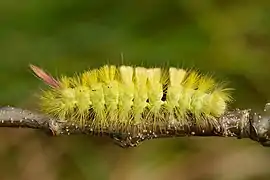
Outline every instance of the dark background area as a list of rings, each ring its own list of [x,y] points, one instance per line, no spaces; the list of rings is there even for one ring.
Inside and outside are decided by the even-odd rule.
[[[119,64],[153,66],[173,66],[199,69],[203,72],[214,73],[218,79],[229,81],[231,87],[235,89],[233,93],[235,100],[231,107],[262,109],[264,105],[270,98],[270,2],[265,1],[237,0],[209,0],[203,1],[189,0],[170,0],[129,1],[119,0],[112,1],[106,0],[67,0],[63,1],[45,0],[0,0],[0,106],[11,105],[36,110],[37,106],[36,95],[44,85],[34,77],[28,67],[29,63],[40,66],[56,76],[63,74],[71,75],[89,68],[95,68],[107,63],[114,64]],[[228,138],[180,138],[149,141],[134,149],[122,149],[116,146],[106,139],[79,136],[52,138],[33,130],[0,128],[0,179],[51,180],[95,179],[156,180],[170,179],[197,180],[239,180],[270,179],[270,149],[261,146],[255,142]]]

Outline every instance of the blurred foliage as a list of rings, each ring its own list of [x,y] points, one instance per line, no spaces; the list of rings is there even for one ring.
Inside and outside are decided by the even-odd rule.
[[[179,66],[197,68],[204,72],[214,73],[219,79],[230,81],[230,86],[235,88],[234,94],[235,100],[231,107],[249,108],[260,109],[270,98],[270,50],[270,2],[265,1],[237,0],[209,0],[203,1],[189,0],[170,0],[129,1],[119,0],[112,1],[106,0],[67,0],[63,1],[43,0],[0,0],[0,52],[1,88],[0,99],[1,105],[13,105],[28,108],[36,108],[35,94],[44,85],[33,76],[28,68],[29,63],[39,65],[54,75],[69,74],[102,65],[106,63],[117,64],[123,63],[150,66]],[[84,137],[49,138],[35,131],[27,130],[1,129],[0,134],[0,175],[1,179],[98,179],[204,179],[248,179],[268,179],[270,175],[268,170],[269,162],[269,150],[249,141],[219,139],[215,138],[178,139],[150,141],[135,149],[122,150],[104,139]]]

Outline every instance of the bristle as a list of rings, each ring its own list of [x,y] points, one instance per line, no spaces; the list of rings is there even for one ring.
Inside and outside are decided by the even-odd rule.
[[[84,73],[83,72],[81,77],[82,85],[90,87],[91,86],[94,84],[98,83],[98,72],[95,68],[94,70],[86,71]]]
[[[115,80],[116,76],[116,72],[117,70],[115,66],[110,66],[106,65],[102,67],[99,70],[99,74],[98,78],[99,77],[101,82],[108,83],[109,83],[114,80]]]
[[[103,84],[98,82],[93,84],[92,84],[90,88],[90,99],[92,103],[91,107],[88,109],[92,108],[93,114],[93,123],[97,128],[99,125],[100,124],[102,126],[107,124],[108,122],[106,121],[105,100],[103,89]]]
[[[168,87],[167,93],[166,96],[166,104],[170,119],[173,121],[181,121],[183,124],[186,119],[185,117],[187,108],[183,106],[184,105],[178,102],[182,102],[179,100],[184,98],[183,94],[184,92],[183,81],[186,75],[186,71],[182,69],[170,68],[169,70],[169,74],[170,84]]]
[[[149,101],[149,105],[150,111],[154,113],[154,115],[157,115],[159,112],[163,103],[162,99],[163,95],[163,86],[160,81],[161,81],[161,69],[157,68],[152,68],[154,69],[148,69],[147,72],[148,79],[147,88],[148,95]]]
[[[206,116],[210,116],[210,114],[204,113],[204,108],[208,102],[206,98],[208,94],[211,94],[213,89],[215,88],[215,84],[213,79],[209,77],[200,75],[202,76],[197,75],[197,77],[199,77],[197,81],[197,87],[196,91],[193,91],[193,94],[191,100],[190,106],[191,110],[194,114],[194,115],[197,120],[200,119],[200,118],[203,112]]]
[[[134,123],[137,124],[141,122],[141,120],[143,113],[147,106],[148,95],[147,88],[147,69],[142,67],[138,67],[136,68],[135,69],[135,77],[134,81],[135,89],[134,94],[133,109]]]
[[[197,71],[180,69],[172,67],[168,69],[123,66],[118,67],[110,65],[106,65],[100,68],[89,70],[71,77],[64,76],[60,78],[58,87],[53,87],[44,91],[41,97],[41,107],[44,112],[61,119],[82,125],[89,124],[95,129],[101,129],[107,127],[124,131],[133,125],[138,125],[146,123],[152,124],[154,129],[160,121],[177,122],[183,125],[187,124],[191,118],[201,127],[206,126],[206,124],[215,125],[215,119],[223,114],[227,109],[228,104],[232,100],[229,89],[218,83],[210,76],[203,75]]]
[[[129,118],[132,109],[133,103],[134,93],[135,89],[134,88],[133,77],[134,71],[132,67],[124,66],[122,66],[119,68],[120,72],[121,80],[119,84],[119,120],[121,124],[125,125],[129,123],[130,123],[130,116]]]

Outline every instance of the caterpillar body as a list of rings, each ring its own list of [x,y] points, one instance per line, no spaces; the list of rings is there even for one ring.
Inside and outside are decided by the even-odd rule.
[[[35,75],[44,81],[50,87],[42,91],[40,98],[40,105],[41,109],[44,113],[72,124],[77,124],[82,127],[87,126],[97,133],[105,129],[109,129],[120,132],[130,132],[134,126],[138,127],[142,127],[146,125],[154,130],[161,123],[170,124],[177,123],[179,127],[189,124],[191,120],[200,127],[214,126],[218,117],[225,113],[228,103],[232,101],[229,88],[225,88],[222,83],[218,83],[210,76],[204,75],[194,70],[187,70],[173,67],[167,68],[150,68],[130,66],[123,66],[105,65],[99,68],[87,70],[71,77],[63,76],[56,79],[37,66],[30,65]],[[136,132],[144,129],[142,128],[136,128]]]

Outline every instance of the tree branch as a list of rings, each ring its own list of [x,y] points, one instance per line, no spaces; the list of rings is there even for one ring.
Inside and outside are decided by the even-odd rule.
[[[142,141],[159,138],[168,138],[190,136],[215,136],[226,137],[247,138],[260,143],[264,146],[270,146],[270,121],[269,104],[266,104],[264,111],[261,113],[256,113],[249,110],[243,110],[237,109],[229,111],[217,120],[217,124],[214,126],[207,126],[208,128],[203,129],[191,121],[190,124],[185,125],[181,125],[174,122],[170,123],[159,124],[154,130],[152,126],[146,124],[142,127],[132,126],[129,132],[122,132],[109,129],[102,129],[98,132],[93,130],[91,125],[86,125],[82,127],[75,124],[71,124],[67,122],[52,118],[42,114],[19,108],[11,107],[4,107],[0,108],[0,127],[18,127],[38,129],[42,130],[50,135],[55,136],[77,134],[83,134],[99,136],[110,136],[114,141],[118,145],[124,148],[138,146]],[[139,128],[144,130],[139,131]]]

